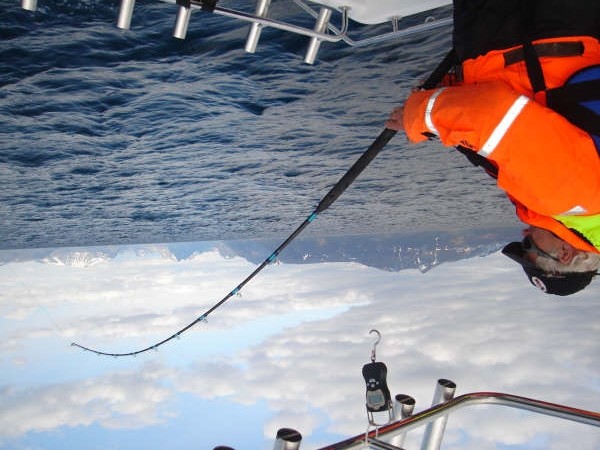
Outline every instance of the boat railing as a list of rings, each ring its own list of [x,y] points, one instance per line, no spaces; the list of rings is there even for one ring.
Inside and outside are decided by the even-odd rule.
[[[515,395],[495,392],[476,392],[464,394],[454,398],[453,393],[456,385],[449,380],[441,379],[438,383],[433,403],[442,402],[413,415],[414,398],[404,395],[396,396],[396,414],[400,416],[399,420],[380,426],[370,431],[318,449],[319,450],[349,450],[368,449],[403,450],[404,439],[409,431],[425,426],[421,444],[421,450],[440,450],[448,417],[462,408],[478,405],[504,406],[595,427],[600,427],[600,413]],[[302,438],[299,432],[286,427],[278,432],[274,448],[276,450],[299,450]]]
[[[209,9],[206,8],[207,0],[160,0],[169,3],[175,3],[178,7],[174,29],[173,36],[185,40],[192,10],[204,10],[214,14],[250,23],[250,28],[246,39],[245,50],[250,53],[255,53],[262,29],[269,27],[308,37],[310,40],[303,61],[308,64],[314,64],[319,49],[322,42],[336,43],[341,42],[353,47],[360,47],[397,39],[447,26],[452,23],[452,17],[438,19],[433,16],[427,16],[422,23],[401,28],[401,17],[391,17],[389,21],[391,27],[390,31],[378,32],[374,35],[366,36],[361,32],[350,37],[350,20],[347,7],[343,6],[335,8],[327,6],[321,6],[318,11],[314,9],[304,0],[291,0],[302,11],[312,17],[315,21],[314,27],[310,28],[281,20],[268,17],[271,0],[257,0],[254,12],[247,12],[223,7],[216,5]],[[135,4],[135,0],[121,0],[120,8],[117,22],[118,27],[126,30],[130,28]],[[23,8],[30,11],[36,11],[38,0],[21,0]],[[339,17],[339,26],[332,25],[331,20],[334,14]]]

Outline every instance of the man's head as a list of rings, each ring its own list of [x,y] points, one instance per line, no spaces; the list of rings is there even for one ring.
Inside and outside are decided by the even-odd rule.
[[[504,247],[503,253],[521,265],[531,283],[544,292],[563,296],[572,294],[586,287],[600,268],[600,254],[589,253],[579,250],[549,231],[538,227],[530,227],[524,230],[524,239],[520,242],[513,242]]]

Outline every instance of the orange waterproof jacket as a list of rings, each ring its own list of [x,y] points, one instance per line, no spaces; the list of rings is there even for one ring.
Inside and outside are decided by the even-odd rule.
[[[414,142],[424,141],[428,132],[437,135],[445,145],[466,147],[484,156],[499,167],[498,186],[506,192],[516,205],[519,218],[526,223],[548,229],[582,250],[600,252],[552,217],[559,215],[600,215],[600,159],[592,138],[554,111],[545,106],[545,96],[542,91],[534,96],[524,61],[505,66],[504,53],[513,49],[493,50],[486,55],[463,62],[463,81],[461,85],[415,92],[407,100],[404,111],[404,127],[409,139]],[[547,88],[560,87],[578,69],[600,63],[600,42],[590,37],[571,37],[538,40],[533,43],[582,42],[585,50],[581,56],[539,57]]]

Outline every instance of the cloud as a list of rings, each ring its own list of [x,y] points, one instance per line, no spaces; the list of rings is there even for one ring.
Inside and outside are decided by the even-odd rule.
[[[221,392],[236,392],[236,398],[248,403],[267,398],[276,416],[265,429],[266,436],[272,436],[273,423],[294,428],[294,423],[285,423],[289,409],[304,410],[314,408],[327,413],[331,423],[327,431],[351,436],[364,428],[364,388],[359,368],[369,361],[371,339],[366,333],[374,327],[384,335],[378,351],[379,358],[388,364],[390,386],[417,397],[420,409],[428,407],[436,379],[443,376],[458,382],[459,391],[502,391],[576,406],[594,410],[598,396],[598,376],[596,356],[600,354],[600,346],[597,341],[597,290],[592,289],[575,299],[554,298],[537,292],[525,283],[515,283],[522,274],[512,270],[501,254],[454,263],[425,275],[410,271],[388,273],[371,269],[355,271],[347,284],[362,283],[361,297],[370,299],[329,320],[304,324],[271,337],[259,346],[248,349],[240,355],[245,370],[236,368],[231,377],[217,376],[233,369],[233,364],[222,361],[217,365],[201,361],[192,371],[203,380],[219,379]],[[525,444],[536,437],[535,418],[525,418],[512,428],[509,436],[474,433],[473,439],[486,442],[485,448],[493,448],[492,437],[508,444]],[[178,379],[178,388],[204,396],[183,378]],[[335,273],[338,267],[330,267],[330,273]]]
[[[417,398],[417,411],[429,406],[436,378],[451,378],[459,385],[457,394],[474,391],[500,391],[594,410],[599,391],[597,289],[595,285],[568,299],[546,295],[529,286],[520,269],[499,254],[442,265],[424,275],[415,270],[387,272],[352,263],[270,266],[209,320],[181,340],[165,348],[159,364],[84,379],[70,383],[40,383],[32,389],[19,386],[18,380],[10,380],[0,401],[0,421],[0,434],[14,436],[31,431],[98,423],[106,427],[141,427],[169,419],[160,412],[177,392],[193,394],[199,401],[225,399],[247,405],[266,402],[273,416],[264,425],[265,436],[271,440],[277,427],[297,428],[305,437],[307,448],[322,442],[320,435],[324,432],[347,436],[360,433],[367,427],[361,366],[369,361],[373,339],[368,330],[377,329],[384,335],[376,356],[388,365],[391,393],[407,393]],[[42,300],[64,333],[110,347],[138,344],[175,331],[224,295],[256,267],[241,258],[224,259],[212,252],[184,262],[147,257],[140,266],[124,261],[61,273],[62,282]],[[565,442],[571,432],[558,427],[540,428],[538,419],[491,414],[490,423],[479,424],[473,432],[464,431],[477,414],[466,413],[449,422],[448,435],[451,448],[495,448],[492,439],[532,449],[541,438],[553,443]],[[18,342],[19,349],[31,346],[31,337],[49,328],[30,316],[26,322],[13,319],[3,337]],[[582,436],[578,449],[597,449],[600,436]],[[37,266],[38,279],[41,283],[56,270]],[[33,356],[22,355],[22,361],[35,371]],[[16,345],[1,351],[16,361]],[[78,293],[80,301],[71,301],[67,292]],[[225,351],[226,340],[241,341]],[[339,314],[311,314],[332,309]],[[498,433],[497,429],[510,429],[510,433]]]
[[[13,320],[24,320],[40,309],[46,313],[51,307],[63,312],[45,314],[37,328],[28,326],[24,336],[22,331],[10,336],[11,345],[28,337],[40,338],[55,333],[57,327],[62,336],[92,347],[99,345],[104,349],[119,351],[119,346],[131,347],[127,340],[146,346],[169,335],[188,324],[214,305],[251,273],[256,266],[242,258],[223,258],[216,252],[207,252],[181,262],[166,260],[159,255],[144,258],[138,265],[135,259],[94,266],[83,269],[34,263],[36,276],[30,291],[24,295],[16,295],[4,317]],[[332,308],[369,300],[362,294],[360,284],[350,282],[340,290],[338,278],[331,278],[317,265],[298,266],[281,264],[268,267],[237,295],[227,301],[236,307],[222,307],[201,329],[208,330],[237,326],[243,321],[297,311],[317,310],[326,307]],[[339,276],[352,278],[354,272],[363,270],[363,266],[348,263],[337,268]],[[61,283],[51,284],[46,292],[42,287],[47,281],[59,279]],[[57,325],[49,328],[49,319]]]
[[[85,426],[96,423],[108,428],[137,428],[161,422],[168,413],[163,413],[162,408],[173,393],[162,385],[161,379],[165,376],[165,371],[157,366],[147,365],[139,370],[113,373],[108,375],[68,383],[46,384],[31,389],[21,389],[13,387],[5,387],[0,398],[0,436],[6,438],[19,436],[31,431],[42,432],[66,426],[70,427]]]

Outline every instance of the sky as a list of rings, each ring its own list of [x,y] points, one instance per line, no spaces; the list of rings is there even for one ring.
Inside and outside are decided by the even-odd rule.
[[[296,428],[303,436],[302,450],[314,449],[366,431],[367,423],[361,367],[369,362],[374,338],[368,331],[376,329],[383,335],[376,356],[388,366],[388,383],[393,395],[403,393],[415,396],[417,412],[430,406],[436,380],[445,377],[457,383],[457,395],[478,391],[504,392],[595,411],[600,397],[598,285],[594,285],[574,296],[565,298],[545,295],[529,285],[520,268],[499,253],[443,264],[424,274],[413,268],[392,273],[353,262],[269,265],[236,296],[182,336],[158,349],[135,357],[118,358],[98,356],[70,346],[73,341],[102,351],[123,352],[145,347],[182,328],[227,294],[256,267],[241,256],[225,257],[211,247],[184,260],[175,259],[159,245],[141,251],[123,247],[114,258],[85,267],[34,261],[0,264],[0,356],[3,368],[0,381],[0,449],[207,448],[225,444],[239,450],[272,448],[276,431],[283,427]],[[479,407],[457,413],[448,423],[443,449],[570,449],[575,435],[578,449],[600,449],[600,429],[498,407]],[[406,444],[419,449],[417,432]]]

